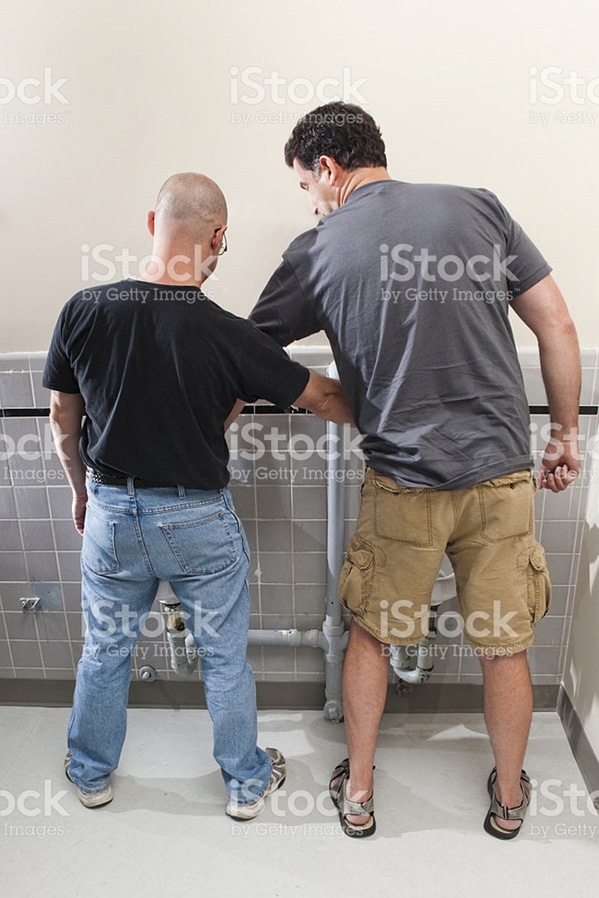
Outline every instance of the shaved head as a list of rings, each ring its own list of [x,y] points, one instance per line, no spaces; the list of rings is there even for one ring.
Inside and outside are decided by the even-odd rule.
[[[168,178],[160,189],[156,203],[156,227],[163,233],[182,235],[195,239],[205,235],[212,229],[226,225],[227,221],[227,208],[224,195],[216,183],[202,174],[188,172],[176,174]]]

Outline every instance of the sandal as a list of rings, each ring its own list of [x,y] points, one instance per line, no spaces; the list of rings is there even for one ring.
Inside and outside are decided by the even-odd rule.
[[[497,777],[497,771],[494,767],[488,778],[487,787],[491,802],[490,807],[484,822],[484,828],[487,833],[501,840],[512,840],[520,833],[527,809],[531,799],[532,784],[526,772],[522,769],[520,780],[523,799],[519,806],[511,808],[500,804],[494,792],[494,787]],[[492,818],[509,820],[520,820],[521,824],[517,829],[511,830],[503,828]]]
[[[351,837],[367,837],[375,834],[376,826],[374,814],[374,803],[373,794],[365,802],[350,801],[346,796],[346,785],[349,778],[349,759],[346,758],[334,768],[329,785],[329,793],[333,802],[339,813],[339,820],[344,833]],[[347,815],[355,815],[359,816],[370,815],[370,820],[363,824],[353,824],[347,820]],[[338,782],[333,786],[334,779]]]

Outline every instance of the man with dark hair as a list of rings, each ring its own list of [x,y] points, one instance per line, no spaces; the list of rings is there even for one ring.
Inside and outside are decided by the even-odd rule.
[[[73,492],[73,520],[82,536],[82,607],[87,630],[78,668],[65,769],[83,805],[93,809],[112,801],[111,773],[117,768],[125,736],[132,653],[162,579],[170,582],[202,658],[202,675],[214,732],[214,751],[229,797],[226,813],[236,819],[250,820],[263,811],[266,797],[285,782],[285,759],[279,750],[257,747],[257,714],[253,673],[246,659],[249,617],[247,540],[228,491],[226,425],[238,409],[237,396],[249,403],[263,397],[284,408],[296,403],[328,419],[344,422],[352,418],[338,382],[314,373],[291,361],[281,348],[255,326],[212,303],[200,288],[226,249],[227,206],[219,186],[203,175],[190,172],[171,176],[162,187],[147,223],[153,238],[152,262],[143,277],[80,291],[67,302],[56,325],[45,368],[44,385],[52,391],[50,418],[57,449]]]
[[[332,103],[314,111],[298,121],[284,149],[285,163],[292,168],[296,159],[301,167],[317,174],[323,145],[328,148],[328,155],[336,159],[339,165],[347,171],[367,167],[387,167],[385,148],[379,128],[371,117],[358,107],[340,103]]]
[[[549,583],[542,546],[535,542],[528,406],[508,313],[510,307],[537,336],[551,419],[551,437],[540,467],[539,486],[557,492],[566,488],[578,473],[577,434],[580,362],[576,330],[546,261],[494,194],[486,190],[434,184],[412,184],[389,179],[383,140],[373,118],[357,106],[333,102],[315,110],[297,124],[285,148],[285,160],[295,171],[316,215],[323,216],[318,226],[292,241],[250,317],[282,345],[325,330],[359,431],[367,465],[359,517],[340,578],[340,598],[353,615],[343,677],[343,697],[349,758],[336,767],[329,787],[346,834],[361,837],[374,834],[373,761],[387,686],[387,644],[414,644],[427,632],[430,596],[444,553],[453,565],[465,634],[479,656],[483,673],[485,718],[496,763],[487,782],[491,803],[483,825],[488,833],[503,840],[517,836],[530,799],[530,781],[522,769],[532,713],[532,690],[526,650],[533,643],[535,623],[548,611]]]

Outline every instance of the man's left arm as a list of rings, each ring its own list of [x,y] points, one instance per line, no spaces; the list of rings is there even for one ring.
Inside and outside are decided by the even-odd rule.
[[[545,450],[541,466],[539,486],[557,492],[565,489],[576,477],[580,469],[580,457],[578,451],[578,419],[581,381],[581,366],[579,346],[576,329],[561,293],[551,275],[547,275],[511,302],[512,309],[534,333],[538,341],[542,375],[548,402],[551,426],[551,438]]]
[[[78,393],[67,393],[51,390],[50,424],[58,456],[73,492],[72,514],[75,527],[79,533],[83,535],[87,500],[85,480],[85,466],[79,452],[79,444],[85,407],[83,397]]]

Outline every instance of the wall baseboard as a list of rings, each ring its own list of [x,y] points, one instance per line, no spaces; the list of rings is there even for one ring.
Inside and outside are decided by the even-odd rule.
[[[557,709],[574,757],[590,793],[598,793],[594,801],[595,806],[599,811],[599,761],[585,733],[581,722],[565,689],[561,686],[559,690]]]
[[[483,712],[482,686],[461,684],[429,684],[416,688],[407,696],[398,695],[393,686],[389,686],[385,709],[386,713],[455,713]],[[149,683],[132,681],[129,695],[129,708],[205,709],[206,704],[202,682],[178,682],[157,680]],[[0,679],[0,705],[52,707],[71,707],[75,682],[65,680]],[[256,685],[258,710],[321,710],[325,703],[324,683],[279,683],[258,681]],[[556,711],[560,686],[533,686],[534,706],[535,711]]]

